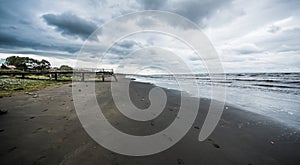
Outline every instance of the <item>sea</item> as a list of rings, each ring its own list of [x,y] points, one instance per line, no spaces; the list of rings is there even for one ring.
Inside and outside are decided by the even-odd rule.
[[[196,75],[184,74],[170,75],[166,74],[154,75],[126,75],[136,81],[150,83],[161,87],[169,89],[182,90],[178,84],[178,81],[188,84],[189,88],[185,88],[185,92],[192,94],[194,90],[198,89],[198,95],[193,97],[206,98],[211,98],[211,92],[212,86],[221,86],[226,88],[226,103],[242,109],[266,116],[270,117],[286,125],[300,130],[300,73],[226,73],[224,81],[217,80],[213,80],[211,74],[194,74]]]

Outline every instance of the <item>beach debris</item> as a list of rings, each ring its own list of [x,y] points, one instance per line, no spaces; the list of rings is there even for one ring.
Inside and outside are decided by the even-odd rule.
[[[37,98],[38,97],[38,93],[30,92],[25,92],[25,94],[27,94],[33,97],[33,98]]]
[[[6,87],[2,88],[0,89],[2,90],[10,90]]]
[[[22,87],[17,88],[13,89],[13,90],[17,91],[20,90],[24,90],[24,88]]]
[[[0,132],[3,132],[4,130],[5,129],[0,129]]]
[[[8,111],[6,110],[0,109],[0,115],[3,115],[8,113]]]
[[[269,142],[273,145],[274,145],[274,142],[272,141]]]
[[[226,109],[228,109],[227,105],[225,108]]]
[[[238,126],[239,130],[240,129],[242,128],[244,124],[243,123],[239,123]]]
[[[137,79],[134,78],[129,79],[133,81]]]
[[[146,99],[142,98],[141,101],[144,101]]]
[[[201,129],[197,126],[194,126],[195,129]]]

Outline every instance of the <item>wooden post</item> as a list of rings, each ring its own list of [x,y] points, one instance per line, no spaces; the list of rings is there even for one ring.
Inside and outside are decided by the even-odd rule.
[[[102,74],[102,80],[104,83],[105,79],[104,74]]]
[[[116,82],[118,82],[118,81],[117,77],[113,74],[112,76],[113,76]]]
[[[57,77],[58,77],[56,72],[55,75],[55,79],[57,82]]]
[[[24,79],[25,78],[25,74],[23,73],[22,75],[22,79]]]
[[[81,82],[82,81],[84,81],[84,73],[82,72]]]

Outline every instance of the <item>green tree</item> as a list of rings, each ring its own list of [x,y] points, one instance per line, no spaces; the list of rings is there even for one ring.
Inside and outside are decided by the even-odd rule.
[[[49,61],[42,59],[42,60],[40,65],[42,70],[49,69],[50,69],[51,65]]]
[[[50,69],[51,65],[49,61],[45,60],[44,59],[40,61],[32,58],[27,57],[11,56],[9,57],[7,57],[6,60],[5,64],[8,65],[12,65],[16,66],[17,69],[22,70],[31,70],[29,69],[36,70],[41,70]]]
[[[73,70],[73,68],[67,65],[61,65],[59,69],[60,70]]]
[[[7,57],[6,60],[5,64],[8,65],[12,65],[16,66],[17,69],[23,70],[27,70],[27,66],[26,64],[27,60],[26,62],[27,58],[26,57],[10,56],[11,57]]]

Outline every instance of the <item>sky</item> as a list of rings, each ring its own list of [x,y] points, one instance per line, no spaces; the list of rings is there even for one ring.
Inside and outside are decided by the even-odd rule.
[[[154,10],[165,11],[177,14],[189,20],[204,33],[216,51],[225,72],[300,72],[300,18],[300,0],[265,0],[257,1],[235,0],[128,0],[121,1],[113,0],[69,0],[60,1],[56,0],[50,1],[30,0],[26,1],[20,0],[0,1],[0,60],[13,55],[30,57],[40,59],[45,59],[51,62],[52,66],[59,66],[65,63],[76,68],[78,60],[82,60],[83,67],[89,67],[95,60],[97,55],[96,51],[102,51],[106,48],[103,44],[109,35],[105,35],[98,30],[97,35],[90,37],[93,32],[118,18],[124,15],[147,10]],[[188,67],[195,72],[202,72],[206,62],[205,58],[199,60],[183,42],[169,35],[154,33],[141,33],[125,37],[117,41],[102,61],[100,67],[109,68],[124,68],[124,63],[129,65],[125,58],[135,59],[135,69],[139,68],[145,71],[157,70],[167,63],[176,67],[177,60],[170,60],[171,56],[166,50],[181,58]],[[82,46],[88,42],[95,42],[98,47],[89,54],[83,55],[78,59]],[[134,21],[134,25],[126,25],[127,27],[150,26],[151,21],[143,17]],[[189,29],[175,20],[170,20],[168,26],[177,27],[181,25],[186,33]],[[125,23],[110,29],[112,31],[119,31]],[[166,48],[163,50],[146,49],[157,46]],[[148,68],[143,66],[153,64]]]

